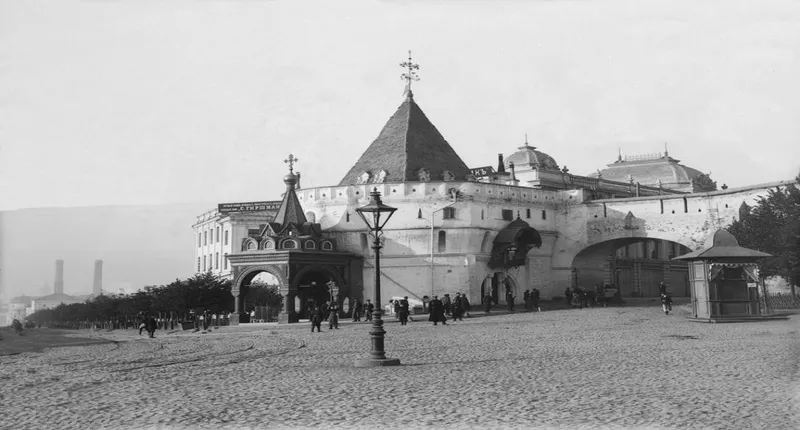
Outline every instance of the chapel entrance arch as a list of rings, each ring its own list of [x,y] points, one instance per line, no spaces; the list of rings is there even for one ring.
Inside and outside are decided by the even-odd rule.
[[[613,285],[620,289],[621,297],[658,297],[659,293],[658,286],[660,282],[666,282],[670,293],[676,297],[685,297],[689,296],[688,270],[685,262],[671,260],[675,257],[690,252],[689,248],[682,244],[664,239],[648,237],[634,237],[607,240],[590,246],[580,251],[573,259],[571,267],[573,280],[570,285],[592,290],[597,285]]]
[[[283,297],[282,302],[278,310],[286,310],[288,305],[286,294],[288,284],[281,267],[272,265],[259,265],[247,269],[238,274],[234,280],[231,293],[234,297],[234,314],[238,315],[238,322],[243,323],[250,322],[251,315],[260,300],[251,294],[251,284],[256,283],[263,282],[267,285],[274,286],[278,293]]]
[[[339,306],[339,310],[343,309],[342,304],[351,294],[341,275],[332,267],[324,265],[311,265],[303,268],[295,275],[292,282],[292,288],[297,290],[295,304],[297,313],[300,319],[309,319],[311,311],[315,305],[320,305],[330,301],[336,301]],[[333,281],[338,289],[338,294],[334,295],[331,293],[328,284]]]

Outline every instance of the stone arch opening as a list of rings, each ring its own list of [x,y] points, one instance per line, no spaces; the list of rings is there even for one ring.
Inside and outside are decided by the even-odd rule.
[[[685,245],[669,240],[651,237],[633,237],[607,240],[584,248],[573,258],[571,266],[577,286],[586,289],[592,290],[598,285],[612,285],[620,290],[623,297],[658,297],[658,284],[665,281],[671,294],[676,297],[685,297],[689,295],[688,269],[685,262],[672,260],[675,257],[687,253],[691,250]]]
[[[296,295],[294,307],[300,319],[308,319],[315,305],[321,305],[330,301],[336,301],[339,305],[340,310],[343,302],[351,297],[351,292],[340,274],[332,267],[324,265],[311,265],[303,268],[293,277],[292,282],[291,289],[296,290]],[[328,284],[331,280],[335,283],[338,290],[330,291]]]
[[[250,321],[256,306],[261,306],[260,303],[266,299],[260,295],[251,294],[250,284],[261,281],[268,285],[272,286],[280,296],[282,290],[287,286],[287,281],[280,267],[269,265],[262,265],[249,268],[237,275],[232,284],[232,288],[231,292],[234,298],[234,311],[239,317],[238,323],[245,323]],[[268,312],[274,312],[276,317],[280,310],[280,303],[277,307],[279,308]],[[271,303],[263,305],[269,307],[273,307]],[[271,317],[263,317],[257,319],[271,319]]]

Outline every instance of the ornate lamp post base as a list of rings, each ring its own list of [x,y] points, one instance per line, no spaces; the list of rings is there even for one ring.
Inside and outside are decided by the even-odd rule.
[[[400,360],[393,358],[386,358],[384,348],[384,339],[385,331],[382,327],[383,323],[380,310],[373,311],[373,322],[370,333],[372,344],[372,349],[368,358],[358,359],[354,362],[354,366],[358,368],[373,367],[396,366],[400,365]]]

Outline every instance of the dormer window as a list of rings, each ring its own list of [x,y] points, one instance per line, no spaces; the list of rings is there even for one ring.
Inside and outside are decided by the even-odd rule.
[[[371,178],[371,174],[369,172],[365,171],[358,176],[358,179],[357,184],[367,184]]]

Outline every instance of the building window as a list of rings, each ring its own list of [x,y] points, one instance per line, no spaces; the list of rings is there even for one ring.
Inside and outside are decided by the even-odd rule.
[[[216,242],[218,243],[220,240],[220,227],[216,227],[215,243]]]
[[[312,250],[316,249],[316,245],[314,241],[309,240],[307,241],[306,241],[304,245],[305,249],[309,249]]]
[[[333,246],[332,242],[327,241],[322,243],[322,249],[328,251],[333,250]]]
[[[484,220],[485,218],[484,210],[482,208],[481,213],[481,220]]]
[[[421,209],[422,208],[418,209],[418,219],[422,219],[423,217]]]
[[[502,219],[508,221],[512,221],[513,219],[513,210],[509,209],[503,209],[502,212]]]
[[[228,245],[229,241],[229,232],[230,231],[226,230],[224,232],[224,245]]]
[[[443,211],[443,218],[446,219],[455,219],[455,208],[451,207],[445,207]]]
[[[346,222],[348,222],[349,224],[350,220],[350,214],[348,211],[346,214]]]
[[[198,232],[198,247],[201,247],[202,245],[202,233]],[[199,269],[198,270],[199,272]]]
[[[204,273],[207,269],[207,256],[204,255],[203,258],[203,271]]]
[[[295,241],[291,240],[288,240],[283,243],[283,249],[295,249],[297,248],[297,244]]]
[[[208,231],[206,231],[208,230],[204,231],[204,245],[207,245],[208,243]]]
[[[223,265],[225,270],[229,269],[228,268],[228,261],[227,259],[228,253],[225,253],[223,259]]]
[[[201,259],[199,256],[197,259],[197,272],[200,272],[201,270]]]
[[[219,269],[219,252],[216,252],[215,255],[214,269]]]
[[[438,236],[438,252],[445,252],[446,250],[446,232],[444,231],[439,231]]]
[[[546,210],[542,210],[541,214],[542,218],[542,220],[546,220],[547,219],[547,215]]]
[[[526,218],[529,219],[531,218],[531,212],[530,208],[527,208],[526,211]]]

